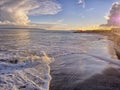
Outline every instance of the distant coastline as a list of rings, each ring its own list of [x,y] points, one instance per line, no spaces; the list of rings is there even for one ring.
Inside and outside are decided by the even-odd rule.
[[[73,32],[76,33],[106,33],[107,31],[107,33],[111,31],[109,30],[87,30],[83,31],[81,30],[77,30]]]
[[[83,30],[85,31],[81,30],[75,30],[74,33],[100,33],[98,34],[103,33],[109,33],[116,34],[120,33],[120,28],[112,28],[109,30],[98,30],[100,29],[94,30]]]

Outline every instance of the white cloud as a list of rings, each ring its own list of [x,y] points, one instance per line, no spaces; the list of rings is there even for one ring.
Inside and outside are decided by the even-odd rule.
[[[79,0],[78,3],[78,4],[82,5],[83,8],[85,8],[86,2],[85,4],[85,0]]]
[[[84,0],[79,0],[78,3],[80,4],[84,3]]]
[[[12,24],[23,25],[27,25],[30,21],[28,15],[37,15],[35,14],[39,15],[56,14],[61,10],[61,8],[60,4],[59,4],[54,0],[0,0],[0,24]]]
[[[61,8],[60,4],[57,3],[52,0],[38,0],[37,4],[39,5],[34,9],[31,10],[29,14],[44,14],[42,15],[51,14],[57,14],[61,9]],[[40,1],[41,1],[41,2],[40,3]]]
[[[117,26],[120,25],[120,3],[116,2],[113,3],[108,15],[104,17],[107,19],[107,25],[113,25]]]

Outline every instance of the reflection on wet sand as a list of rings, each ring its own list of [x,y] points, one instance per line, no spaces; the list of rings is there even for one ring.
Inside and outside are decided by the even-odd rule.
[[[58,66],[55,70],[51,70],[51,74],[53,77],[52,82],[51,80],[51,85],[50,90],[119,90],[120,88],[120,70],[116,67],[118,67],[118,65],[114,67],[114,65],[113,65],[109,63],[110,64],[105,64],[106,62],[91,61],[87,60],[88,61],[83,61],[81,65],[78,65],[74,63],[71,63],[70,65],[71,59],[67,66],[64,62],[65,66],[63,64],[62,67],[60,67]],[[74,67],[71,67],[73,65],[77,65]],[[83,63],[88,63],[88,65],[86,64]],[[79,62],[76,63],[80,64]],[[78,68],[79,67],[81,68]]]
[[[76,87],[72,90],[120,90],[120,69],[112,68],[113,67],[106,69],[105,69],[102,74],[96,74],[89,78],[83,82],[76,85]]]
[[[119,90],[120,88],[120,71],[118,67],[119,67],[120,63],[115,54],[114,48],[112,44],[115,44],[109,40],[105,37],[99,40],[96,39],[99,37],[96,37],[94,41],[94,39],[91,39],[85,36],[80,40],[88,38],[87,40],[81,43],[84,43],[84,46],[79,46],[79,48],[83,48],[87,46],[89,48],[87,49],[86,50],[86,54],[73,54],[66,56],[55,58],[56,60],[51,66],[51,73],[52,79],[51,83],[50,90]],[[102,35],[101,37],[103,37]],[[81,50],[80,52],[82,52]]]

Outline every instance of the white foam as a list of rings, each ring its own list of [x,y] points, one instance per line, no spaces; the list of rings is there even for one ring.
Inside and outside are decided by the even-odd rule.
[[[48,55],[44,52],[43,56],[44,55],[46,55],[41,57],[37,56],[32,56],[28,58],[26,59],[28,60],[17,62],[19,63],[13,64],[12,64],[8,62],[0,62],[0,89],[3,90],[20,90],[18,89],[25,90],[35,90],[33,89],[40,90],[49,90],[49,83],[51,79],[50,73],[50,69],[49,65],[51,58],[47,56]],[[48,61],[49,59],[49,63],[45,61]]]

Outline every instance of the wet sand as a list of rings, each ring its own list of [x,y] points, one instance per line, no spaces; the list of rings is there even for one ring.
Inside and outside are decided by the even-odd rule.
[[[112,47],[108,47],[106,48],[110,43],[106,42],[105,45],[100,45],[101,41],[102,40],[99,41],[100,38],[92,39],[89,38],[88,41],[85,41],[84,46],[82,48],[86,47],[89,41],[89,48],[87,47],[86,52],[90,54],[95,54],[102,57],[103,58],[96,57],[83,53],[74,53],[67,55],[62,56],[55,58],[55,62],[51,64],[51,72],[52,80],[50,86],[50,90],[120,90],[120,70],[119,65],[120,64],[116,65],[113,63],[109,62],[109,59],[114,61],[114,59],[118,59],[116,58],[111,58],[116,55],[111,56],[110,53],[111,55],[110,51],[113,52],[113,49],[109,50]],[[105,58],[109,58],[107,62],[106,60],[103,60],[105,56]],[[104,39],[101,35],[101,39],[103,39],[103,41],[104,43]],[[89,37],[82,37],[84,39]],[[96,39],[98,39],[97,41],[96,43]],[[113,53],[111,54],[116,54],[114,53]],[[120,61],[118,60],[117,60],[118,62]],[[107,39],[109,38],[104,38]],[[107,43],[108,45],[106,45]],[[93,36],[94,38],[94,35]],[[81,49],[81,46],[80,47]],[[104,50],[105,49],[105,52]]]

